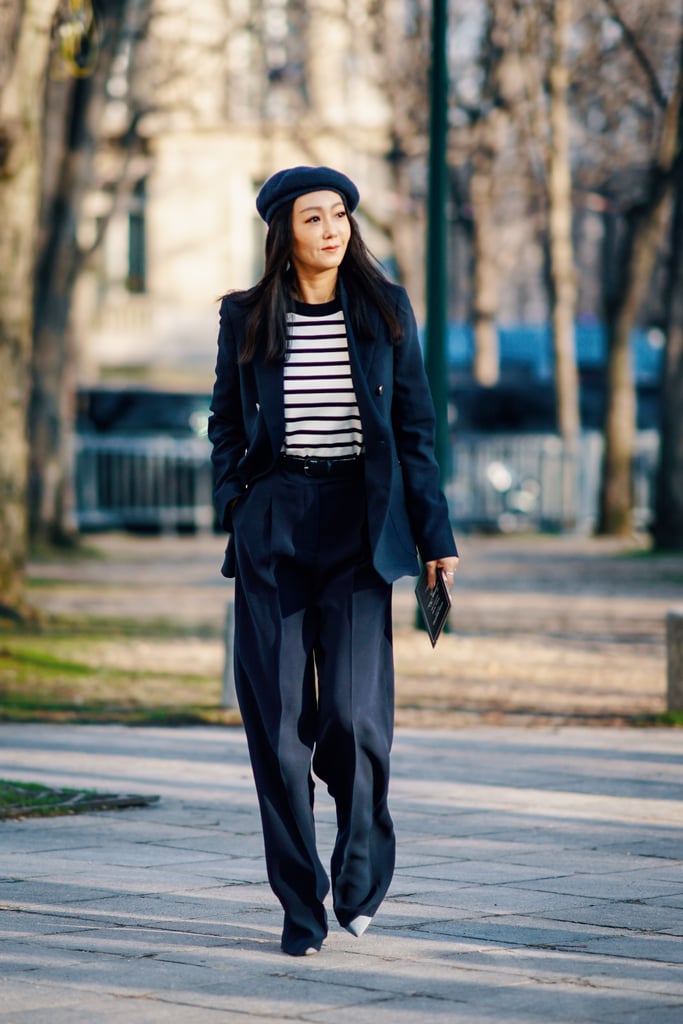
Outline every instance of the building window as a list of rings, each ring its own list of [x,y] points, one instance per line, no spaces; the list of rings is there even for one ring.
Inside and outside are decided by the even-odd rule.
[[[129,212],[128,239],[128,272],[126,280],[127,291],[134,293],[144,293],[146,289],[146,238],[145,215],[146,185],[145,179],[140,179],[135,185],[131,198],[131,204]]]

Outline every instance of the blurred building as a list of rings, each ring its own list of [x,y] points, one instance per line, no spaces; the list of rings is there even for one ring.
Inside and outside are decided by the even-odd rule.
[[[90,383],[104,376],[205,389],[214,364],[218,298],[228,290],[249,286],[260,274],[265,231],[253,204],[264,178],[285,165],[327,163],[346,171],[361,187],[359,219],[370,248],[407,287],[420,322],[424,317],[424,261],[430,29],[429,0],[166,0],[128,0],[131,29],[114,64],[97,161],[97,182],[79,224],[85,249],[101,233],[104,240],[78,286],[75,322],[81,353],[81,380]],[[499,329],[501,358],[541,379],[551,374],[545,187],[513,118],[502,127],[491,185],[495,257],[495,316]],[[473,127],[491,107],[482,80],[486,5],[463,0],[449,11],[449,252],[449,359],[456,369],[469,372],[471,366],[475,250],[472,187],[473,153],[481,143]],[[604,363],[602,324],[622,213],[610,194],[637,199],[644,176],[629,147],[618,149],[622,166],[607,161],[609,182],[603,182],[605,139],[592,137],[580,118],[574,118],[576,176],[574,230],[578,292],[577,339],[581,364]],[[637,370],[657,356],[659,332],[648,330],[660,320],[661,271],[638,320],[645,339],[635,353]],[[618,145],[612,132],[607,151]]]
[[[263,180],[282,166],[325,163],[343,169],[358,183],[362,196],[359,216],[369,245],[380,259],[389,256],[397,200],[392,186],[391,119],[369,23],[370,0],[326,0],[325,4],[285,0],[152,0],[149,19],[136,24],[137,46],[130,38],[114,64],[104,128],[108,140],[98,157],[98,175],[103,188],[91,194],[82,230],[94,234],[116,191],[116,203],[92,269],[84,275],[78,290],[76,327],[82,350],[82,378],[93,380],[102,374],[137,375],[151,366],[152,380],[205,383],[214,361],[218,297],[226,291],[253,283],[261,270],[265,228],[255,212],[254,199]]]

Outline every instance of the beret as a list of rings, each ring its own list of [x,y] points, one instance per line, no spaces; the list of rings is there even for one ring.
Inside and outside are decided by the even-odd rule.
[[[359,192],[354,183],[345,175],[329,167],[298,166],[277,172],[265,181],[256,198],[256,207],[259,214],[266,223],[270,224],[273,216],[279,208],[301,196],[314,191],[328,190],[338,193],[343,199],[348,210],[351,214],[359,203]]]

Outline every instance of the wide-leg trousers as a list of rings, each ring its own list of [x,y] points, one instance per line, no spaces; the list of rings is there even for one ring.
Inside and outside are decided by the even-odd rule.
[[[311,769],[326,785],[336,804],[337,834],[330,867],[334,913],[343,927],[359,915],[373,916],[387,892],[394,869],[395,839],[387,799],[394,714],[394,691],[390,587],[373,568],[368,539],[362,473],[355,478],[313,479],[279,468],[257,481],[233,512],[236,565],[235,596],[235,680],[260,806],[269,881],[284,910],[283,949],[293,954],[320,945],[328,931],[324,902],[330,883],[317,851],[313,810],[314,782]]]

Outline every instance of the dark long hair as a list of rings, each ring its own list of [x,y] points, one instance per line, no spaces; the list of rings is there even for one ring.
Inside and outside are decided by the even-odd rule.
[[[265,245],[265,269],[261,279],[253,288],[232,297],[252,308],[247,320],[244,340],[239,357],[241,363],[249,363],[261,351],[266,362],[283,362],[287,349],[287,313],[293,310],[296,275],[291,259],[293,244],[292,219],[293,202],[284,206],[275,213],[270,224]],[[349,215],[351,231],[348,246],[339,270],[352,297],[349,309],[352,329],[359,339],[370,340],[370,311],[373,306],[377,309],[387,325],[392,341],[398,344],[403,338],[403,329],[388,296],[387,279],[363,241],[356,221]]]

